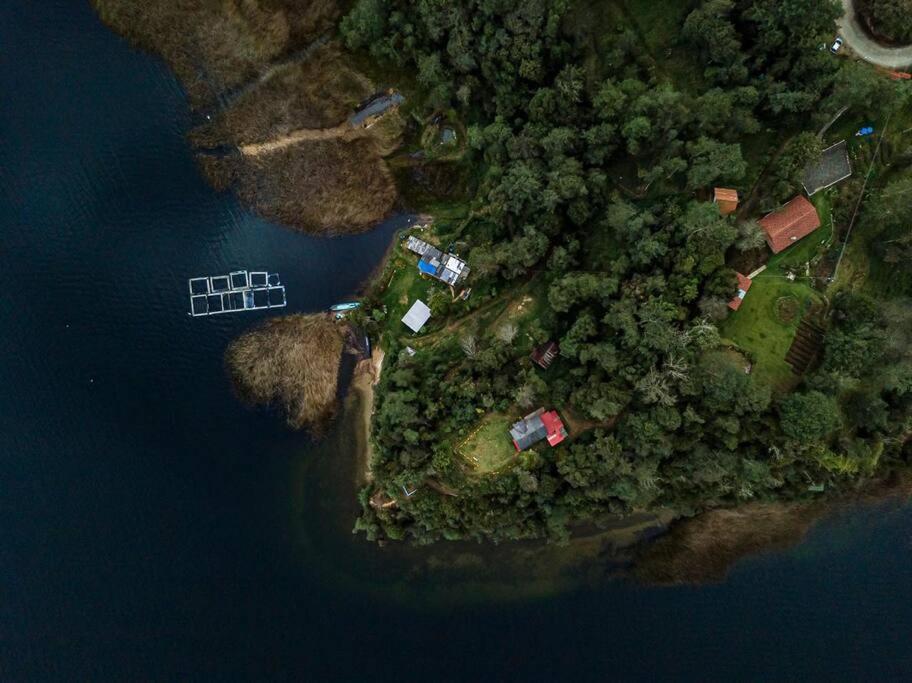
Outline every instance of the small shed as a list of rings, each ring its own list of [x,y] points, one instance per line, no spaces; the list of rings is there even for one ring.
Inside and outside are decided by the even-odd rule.
[[[718,206],[720,214],[724,216],[730,215],[737,210],[739,203],[739,196],[737,190],[725,188],[714,188],[714,203]]]
[[[752,280],[746,276],[740,273],[736,273],[738,281],[738,291],[735,297],[728,303],[728,307],[732,310],[737,311],[740,307],[748,290],[749,290],[752,284]]]
[[[823,151],[820,159],[816,162],[807,166],[804,172],[803,185],[809,197],[838,183],[852,175],[852,170],[846,141],[841,141]]]
[[[559,345],[552,340],[533,349],[530,356],[533,362],[546,371],[559,355]]]
[[[430,310],[426,304],[420,300],[416,300],[402,319],[403,323],[414,332],[419,332],[431,316]]]

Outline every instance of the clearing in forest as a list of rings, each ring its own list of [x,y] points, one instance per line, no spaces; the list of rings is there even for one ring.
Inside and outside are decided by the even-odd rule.
[[[785,359],[803,317],[810,307],[820,301],[820,295],[808,285],[800,281],[791,282],[777,272],[766,271],[754,279],[753,284],[741,307],[719,326],[723,337],[731,340],[740,348],[750,353],[754,362],[753,371],[757,380],[778,388],[787,388],[796,378]]]
[[[516,459],[516,451],[510,438],[509,429],[515,419],[501,413],[496,413],[484,417],[472,433],[457,449],[458,453],[463,457],[468,465],[478,474],[489,474],[502,470]]]

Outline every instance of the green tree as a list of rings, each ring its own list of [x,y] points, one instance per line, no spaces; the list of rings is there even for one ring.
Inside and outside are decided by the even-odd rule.
[[[743,178],[747,167],[741,153],[740,145],[722,143],[706,137],[701,137],[694,142],[688,143],[687,150],[690,161],[690,168],[687,178],[687,188],[694,189],[710,186],[718,181],[734,182]]]
[[[831,434],[839,427],[841,419],[838,406],[834,398],[817,391],[811,391],[804,393],[796,393],[788,396],[779,403],[780,423],[784,434],[788,437],[801,443],[809,443],[822,439]]]

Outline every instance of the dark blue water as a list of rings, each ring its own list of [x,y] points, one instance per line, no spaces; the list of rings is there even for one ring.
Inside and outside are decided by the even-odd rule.
[[[0,5],[0,672],[3,680],[425,679],[432,680],[649,680],[908,679],[912,672],[912,511],[888,505],[852,511],[823,524],[795,551],[746,560],[721,587],[652,589],[607,580],[540,598],[526,597],[532,577],[505,575],[483,549],[478,583],[461,583],[417,567],[429,551],[373,547],[352,536],[354,447],[344,418],[320,445],[285,431],[276,415],[246,410],[233,398],[221,361],[226,342],[266,314],[238,314],[198,320],[187,317],[186,278],[243,268],[266,268],[282,273],[292,311],[315,311],[352,294],[378,263],[396,228],[393,221],[361,237],[313,240],[253,217],[229,195],[213,193],[201,180],[184,140],[190,117],[180,87],[158,60],[136,52],[102,26],[81,0],[7,0]]]

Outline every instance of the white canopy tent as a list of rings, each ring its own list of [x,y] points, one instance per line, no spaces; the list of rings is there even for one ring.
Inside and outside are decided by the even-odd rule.
[[[430,317],[431,313],[427,305],[420,300],[416,300],[401,321],[414,332],[419,332]]]

